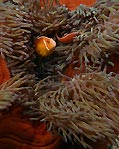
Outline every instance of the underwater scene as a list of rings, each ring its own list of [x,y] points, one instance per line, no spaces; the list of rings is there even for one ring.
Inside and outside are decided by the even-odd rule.
[[[119,0],[0,0],[0,149],[119,149]]]

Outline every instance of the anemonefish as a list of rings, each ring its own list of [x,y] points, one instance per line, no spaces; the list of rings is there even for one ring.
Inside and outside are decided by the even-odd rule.
[[[68,34],[67,34],[62,37],[59,37],[56,33],[56,36],[58,40],[59,41],[63,43],[69,43],[73,41],[73,40],[76,36],[77,34],[78,36],[78,32],[72,32]]]
[[[55,47],[56,47],[56,42],[51,38],[46,37],[44,36],[40,36],[42,37],[38,37],[35,41],[35,49],[37,53],[41,56],[45,57],[49,55],[53,52]]]

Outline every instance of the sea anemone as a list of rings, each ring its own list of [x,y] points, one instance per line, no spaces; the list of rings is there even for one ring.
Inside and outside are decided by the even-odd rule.
[[[62,135],[65,141],[69,140],[72,142],[77,142],[82,144],[85,148],[90,146],[87,142],[87,140],[97,141],[105,138],[105,142],[111,144],[117,136],[119,125],[118,111],[119,103],[119,77],[117,71],[111,73],[110,71],[114,70],[116,61],[112,58],[115,54],[118,58],[119,52],[119,24],[118,26],[119,21],[118,17],[119,13],[119,3],[113,0],[99,1],[92,7],[88,7],[84,5],[78,6],[76,10],[71,11],[63,5],[60,5],[57,0],[52,0],[47,3],[44,1],[34,0],[25,0],[21,1],[7,1],[3,3],[0,3],[0,16],[0,26],[1,37],[0,50],[4,55],[8,65],[12,78],[3,84],[1,85],[0,96],[3,100],[0,105],[2,110],[9,107],[15,101],[26,108],[23,112],[27,117],[29,115],[31,120],[40,120],[46,123],[49,129],[50,130],[59,134]],[[56,46],[52,53],[48,54],[44,57],[36,52],[34,43],[40,37],[45,37],[56,42]],[[66,37],[72,33],[77,33],[71,40],[71,42],[60,42],[57,37]],[[7,94],[6,96],[4,90],[6,90]]]
[[[48,91],[46,88],[46,92],[42,95],[39,96],[37,106],[38,111],[42,114],[44,118],[40,121],[46,122],[49,129],[53,131],[57,131],[63,135],[66,142],[68,139],[78,141],[85,147],[89,146],[85,142],[86,137],[87,138],[94,141],[98,139],[100,140],[104,138],[110,142],[112,142],[116,136],[115,132],[118,132],[119,120],[118,116],[119,112],[118,108],[119,106],[119,89],[118,91],[119,85],[119,75],[111,74],[107,74],[103,72],[95,73],[85,73],[75,76],[68,81],[62,82],[64,83],[59,84],[59,88],[56,87],[56,84],[52,85],[52,90]],[[45,89],[42,83],[36,86],[37,90],[35,91],[38,92],[43,89],[41,87]]]
[[[18,74],[15,76],[11,78],[7,81],[1,84],[0,87],[0,110],[7,109],[8,109],[8,107],[12,105],[13,101],[14,103],[17,98],[17,101],[21,101],[23,92],[29,88],[30,90],[30,86],[28,87],[25,87],[26,83],[27,85],[28,86],[28,79],[31,79],[32,81],[32,77],[30,76],[23,76],[23,74],[21,73],[19,74]],[[30,95],[26,95],[27,97]]]
[[[115,141],[115,144],[112,145],[112,149],[118,149],[119,147],[119,136],[118,136]]]
[[[6,61],[3,55],[1,55],[0,58],[0,84],[1,84],[10,79],[10,73],[8,68],[7,65]]]
[[[48,37],[52,37],[54,40],[56,39],[55,34],[60,31],[61,26],[66,24],[67,21],[66,21],[69,16],[70,11],[69,13],[68,8],[67,8],[63,6],[59,6],[58,2],[56,0],[57,7],[54,7],[51,1],[51,8],[45,6],[47,6],[46,2],[43,8],[41,7],[42,5],[37,0],[35,1],[29,1],[25,0],[27,1],[22,1],[14,4],[13,2],[7,1],[9,2],[0,3],[0,10],[3,15],[0,18],[1,22],[1,26],[0,30],[1,34],[1,42],[0,49],[6,57],[8,62],[8,66],[12,73],[12,75],[16,75],[16,74],[24,71],[27,74],[32,73],[36,67],[36,62],[38,66],[41,71],[43,65],[43,69],[46,68],[44,62],[45,61],[41,58],[36,56],[34,42],[38,36],[40,36],[44,35]],[[51,56],[45,59],[46,63],[49,63],[49,69],[46,70],[42,70],[43,73],[45,71],[45,74],[49,74],[51,70],[57,69],[59,70],[63,69],[66,66],[65,61],[67,55],[57,50],[56,51],[54,55],[56,56]],[[31,65],[32,71],[30,70],[29,72],[29,65]],[[56,63],[57,59],[59,60],[57,66]],[[20,68],[20,67],[25,64],[24,68]],[[68,49],[69,45],[67,48]],[[54,57],[56,58],[51,58]]]
[[[97,2],[95,9],[96,7],[98,11],[98,13],[97,17],[92,18],[98,23],[92,26],[91,27],[90,22],[86,24],[85,23],[85,22],[79,26],[81,30],[79,33],[79,36],[77,36],[75,41],[79,41],[77,43],[77,49],[75,46],[75,50],[74,55],[76,52],[79,53],[79,60],[81,64],[82,62],[83,60],[87,68],[87,71],[91,69],[94,70],[95,68],[95,67],[99,66],[99,67],[95,69],[99,70],[100,68],[100,70],[104,68],[104,65],[107,65],[108,63],[112,64],[111,63],[108,58],[110,55],[114,53],[119,54],[119,47],[118,49],[119,42],[118,29],[119,31],[118,21],[119,21],[117,17],[119,12],[118,7],[119,4],[118,3],[110,2],[104,2],[104,3],[100,8]],[[83,26],[88,26],[87,30],[85,27],[82,30]],[[93,67],[91,66],[92,64],[93,62]],[[90,19],[91,23],[93,22]]]

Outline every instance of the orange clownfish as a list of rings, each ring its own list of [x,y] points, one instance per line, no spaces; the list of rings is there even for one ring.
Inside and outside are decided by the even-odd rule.
[[[35,41],[35,49],[38,54],[44,57],[48,56],[49,55],[53,52],[55,47],[56,47],[56,42],[51,38],[46,37],[44,36],[40,36],[42,37],[38,37]]]
[[[77,34],[78,36],[78,32],[72,32],[68,34],[67,34],[62,37],[59,37],[57,34],[56,36],[58,40],[59,41],[63,43],[69,43],[73,41],[74,37],[76,37]]]

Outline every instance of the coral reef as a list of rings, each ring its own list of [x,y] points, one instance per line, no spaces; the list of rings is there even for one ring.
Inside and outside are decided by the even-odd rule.
[[[83,5],[78,6],[75,10],[71,11],[63,5],[60,5],[59,1],[55,0],[46,1],[30,0],[13,1],[8,0],[0,3],[0,16],[0,35],[1,41],[0,46],[0,50],[4,55],[8,65],[12,78],[0,85],[0,98],[2,99],[0,103],[0,109],[3,110],[11,106],[13,102],[24,107],[23,114],[29,116],[30,120],[45,122],[49,130],[62,136],[66,142],[69,141],[82,144],[84,148],[90,148],[91,144],[89,140],[93,142],[103,141],[108,145],[113,143],[119,132],[119,120],[118,116],[119,112],[119,67],[119,17],[119,2],[115,0],[100,0],[91,7]],[[56,41],[56,46],[51,54],[45,57],[36,53],[34,44],[37,38],[37,37],[46,36]],[[65,37],[66,42],[63,42],[59,39]],[[68,36],[73,34],[73,36]]]

